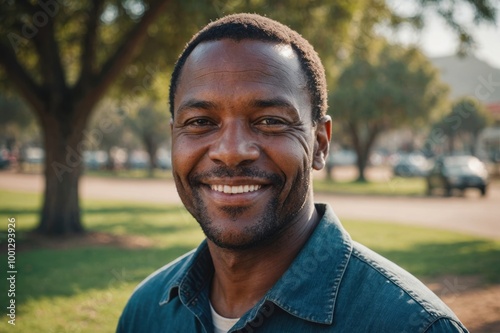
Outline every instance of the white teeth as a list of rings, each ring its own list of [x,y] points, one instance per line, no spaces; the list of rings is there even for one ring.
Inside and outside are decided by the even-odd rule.
[[[260,185],[241,185],[237,186],[221,185],[211,185],[211,189],[214,191],[221,192],[228,194],[237,194],[242,193],[251,192],[259,190],[262,186]]]

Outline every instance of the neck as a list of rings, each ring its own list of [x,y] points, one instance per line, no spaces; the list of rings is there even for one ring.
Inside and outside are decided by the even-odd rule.
[[[317,213],[313,205],[302,217],[292,224],[273,241],[252,249],[240,250],[223,249],[208,240],[208,244],[214,264],[215,272],[212,282],[210,298],[215,311],[224,317],[233,318],[240,317],[257,303],[265,294],[279,279],[288,268],[315,228],[319,220]]]

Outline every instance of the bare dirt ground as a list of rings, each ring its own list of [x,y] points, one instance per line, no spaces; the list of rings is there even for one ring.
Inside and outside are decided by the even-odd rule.
[[[477,277],[451,276],[444,276],[423,282],[433,291],[454,311],[457,316],[472,333],[500,333],[500,285],[484,285],[482,281]]]
[[[461,198],[379,198],[359,196],[353,197],[325,195],[317,196],[318,200],[331,203],[340,218],[355,218],[391,221],[459,231],[490,238],[500,239],[500,187],[497,183],[487,198],[480,198],[474,194]],[[424,281],[431,289],[447,303],[471,332],[484,333],[500,333],[500,285],[486,285],[477,277],[446,276]],[[174,185],[170,182],[163,180],[139,180],[107,179],[83,177],[81,185],[81,195],[86,198],[180,204]],[[109,234],[89,233],[84,236],[73,236],[57,245],[62,248],[78,246],[90,246],[105,245],[121,247],[149,247],[148,240],[140,237],[124,238]],[[40,175],[28,175],[0,172],[0,188],[20,191],[41,192],[43,183]],[[54,243],[49,240],[40,238],[29,248],[52,247]]]

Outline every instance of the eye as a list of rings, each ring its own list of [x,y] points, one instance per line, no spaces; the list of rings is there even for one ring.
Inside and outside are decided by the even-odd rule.
[[[257,123],[257,125],[272,126],[283,126],[287,124],[283,119],[271,117],[267,117],[267,118],[260,119]]]
[[[264,117],[257,120],[254,125],[258,130],[264,133],[273,134],[278,134],[283,132],[289,129],[290,123],[286,120],[282,118],[278,117]]]
[[[184,121],[180,127],[186,132],[184,133],[193,134],[204,134],[209,132],[218,127],[214,120],[209,118],[203,117],[194,117]]]
[[[198,127],[202,127],[213,126],[214,124],[211,120],[204,118],[195,118],[197,119],[192,119],[186,122],[186,125],[189,126]]]

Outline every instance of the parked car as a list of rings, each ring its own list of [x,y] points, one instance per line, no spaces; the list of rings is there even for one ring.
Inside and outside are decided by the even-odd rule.
[[[45,152],[42,148],[34,147],[29,147],[25,149],[23,155],[24,153],[23,159],[26,163],[34,165],[37,164],[43,164],[45,156]]]
[[[127,163],[130,169],[144,169],[148,168],[150,163],[149,158],[149,156],[146,151],[142,150],[134,150],[129,154]]]
[[[171,156],[170,151],[167,150],[163,148],[161,148],[157,150],[156,159],[157,165],[160,169],[165,170],[170,170],[172,167]]]
[[[106,166],[109,160],[107,152],[102,150],[97,150],[99,151],[84,151],[83,155],[85,167],[89,170],[95,170],[104,169]]]
[[[401,155],[397,160],[393,166],[393,172],[395,176],[408,177],[425,177],[428,173],[430,169],[430,165],[428,160],[422,155],[412,154],[406,155]]]
[[[479,190],[482,196],[486,196],[488,183],[488,173],[484,163],[474,156],[448,156],[437,159],[433,167],[427,177],[427,186],[428,194],[432,194],[435,189],[443,189],[446,196],[450,196],[455,188],[462,191],[468,188],[475,188]]]
[[[341,150],[333,150],[329,152],[328,157],[326,162],[329,166],[333,167],[334,166],[347,166],[356,164],[357,160],[357,156],[356,152],[352,150],[343,149]]]
[[[169,156],[159,156],[161,157],[157,157],[156,161],[159,168],[163,170],[171,170],[172,166],[171,159]]]

